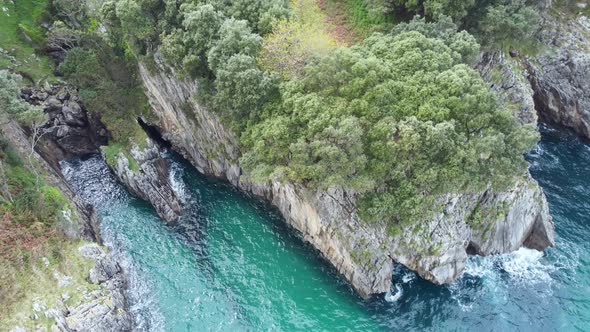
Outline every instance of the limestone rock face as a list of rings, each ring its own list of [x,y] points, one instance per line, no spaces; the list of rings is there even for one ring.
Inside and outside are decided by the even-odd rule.
[[[521,124],[536,124],[538,119],[533,96],[533,91],[526,70],[518,58],[505,55],[498,50],[493,52],[485,52],[481,54],[475,67],[481,75],[485,81],[489,82],[492,90],[496,91],[503,106],[511,109],[514,116]]]
[[[359,195],[343,188],[337,187],[311,192],[301,186],[276,182],[253,183],[239,165],[239,148],[234,137],[221,123],[216,115],[194,101],[197,87],[194,83],[175,79],[173,73],[161,66],[157,72],[151,73],[140,63],[140,73],[152,106],[159,119],[157,125],[165,138],[201,172],[226,179],[235,186],[269,201],[280,210],[287,223],[299,231],[351,284],[363,296],[386,292],[390,289],[394,261],[403,264],[424,278],[438,284],[452,282],[461,275],[469,253],[487,255],[513,251],[526,244],[538,249],[553,245],[553,225],[544,195],[536,182],[530,178],[523,178],[510,190],[499,193],[489,192],[446,196],[439,199],[445,208],[430,221],[412,229],[406,229],[396,236],[389,235],[383,226],[366,224],[359,219],[356,203]],[[156,63],[160,63],[156,55]]]
[[[173,222],[177,220],[182,212],[182,206],[181,199],[173,189],[170,179],[170,172],[168,162],[161,155],[162,152],[159,146],[151,139],[147,138],[144,147],[140,147],[136,145],[131,149],[131,154],[133,158],[137,163],[137,169],[131,166],[128,158],[121,151],[117,156],[115,165],[110,165],[113,171],[118,178],[127,188],[127,189],[140,198],[152,204],[160,217],[168,222]]]
[[[539,38],[547,50],[535,58],[527,61],[531,84],[534,90],[534,98],[540,117],[544,121],[573,129],[579,135],[590,138],[590,20],[586,17],[579,17],[575,19],[567,20],[545,14]]]

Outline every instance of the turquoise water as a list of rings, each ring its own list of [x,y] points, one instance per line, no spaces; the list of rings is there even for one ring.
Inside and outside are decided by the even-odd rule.
[[[101,214],[101,231],[107,245],[112,248],[130,276],[129,294],[139,330],[152,331],[301,331],[347,331],[429,330],[436,331],[473,330],[482,331],[570,331],[590,329],[590,264],[588,260],[590,231],[590,189],[585,183],[590,177],[590,146],[571,136],[544,129],[542,142],[528,157],[533,175],[545,188],[556,223],[557,246],[545,254],[526,249],[504,256],[471,259],[463,277],[451,286],[433,286],[402,267],[396,267],[392,294],[376,296],[366,301],[359,298],[325,261],[292,230],[287,227],[273,209],[244,195],[221,182],[201,176],[177,156],[171,156],[175,188],[182,193],[188,207],[187,215],[174,226],[165,225],[148,205],[128,195],[114,180],[98,157],[64,164],[64,174],[84,198],[97,205]]]

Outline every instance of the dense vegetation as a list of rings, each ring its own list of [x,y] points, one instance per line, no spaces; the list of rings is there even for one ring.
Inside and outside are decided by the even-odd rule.
[[[398,20],[413,15],[419,15],[432,20],[439,20],[443,17],[450,17],[461,29],[465,29],[477,37],[480,43],[487,47],[503,47],[515,46],[519,43],[529,38],[540,20],[536,6],[541,6],[542,1],[538,3],[533,1],[523,0],[356,0],[362,1],[366,12],[373,17],[388,17],[392,20]]]
[[[10,143],[1,136],[0,141],[0,216],[22,224],[28,227],[34,225],[52,225],[59,213],[66,204],[66,200],[58,189],[45,184],[43,178],[35,169],[35,161],[20,155]],[[42,113],[38,108],[30,105],[19,99],[18,76],[10,74],[6,71],[0,71],[0,125],[5,126],[11,116],[16,118],[25,124],[30,123],[31,119],[38,118]]]
[[[365,220],[387,221],[390,226],[426,218],[435,208],[437,195],[452,192],[478,191],[488,188],[505,189],[524,173],[526,167],[522,155],[537,139],[534,129],[517,125],[510,112],[501,108],[483,80],[470,66],[479,50],[479,45],[474,37],[465,31],[459,32],[451,17],[458,22],[472,9],[475,1],[395,1],[384,7],[405,6],[405,10],[425,13],[438,19],[432,23],[419,19],[397,25],[391,33],[379,33],[350,48],[339,48],[327,36],[324,43],[309,43],[305,32],[313,23],[305,19],[315,12],[304,0],[291,2],[292,12],[283,1],[235,1],[228,5],[223,1],[177,1],[122,0],[106,2],[102,10],[113,36],[121,36],[130,43],[135,54],[141,56],[160,50],[167,64],[175,68],[181,76],[201,81],[201,100],[219,113],[241,138],[244,154],[241,161],[254,179],[261,181],[271,178],[303,184],[310,189],[343,186],[362,194],[362,213]],[[485,16],[498,22],[499,31],[512,28],[517,19],[502,19],[503,15],[518,15],[518,11],[504,6],[501,0],[489,2]],[[501,41],[506,37],[489,27],[485,32]],[[380,6],[379,1],[367,1],[366,6]],[[519,0],[513,0],[510,5],[524,4]],[[284,61],[286,53],[294,56]]]

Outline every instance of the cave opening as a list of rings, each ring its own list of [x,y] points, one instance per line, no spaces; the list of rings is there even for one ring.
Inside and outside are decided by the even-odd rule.
[[[169,149],[173,146],[168,140],[166,140],[163,136],[159,127],[155,125],[149,123],[145,121],[142,117],[138,117],[137,120],[138,123],[150,138],[159,145],[164,148]]]

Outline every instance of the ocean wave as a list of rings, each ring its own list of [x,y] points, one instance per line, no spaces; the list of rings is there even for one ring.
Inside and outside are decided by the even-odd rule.
[[[190,190],[188,190],[185,183],[183,179],[184,174],[184,170],[182,166],[172,160],[168,159],[170,164],[170,170],[169,179],[172,189],[176,194],[179,198],[182,203],[187,203],[190,199]]]

